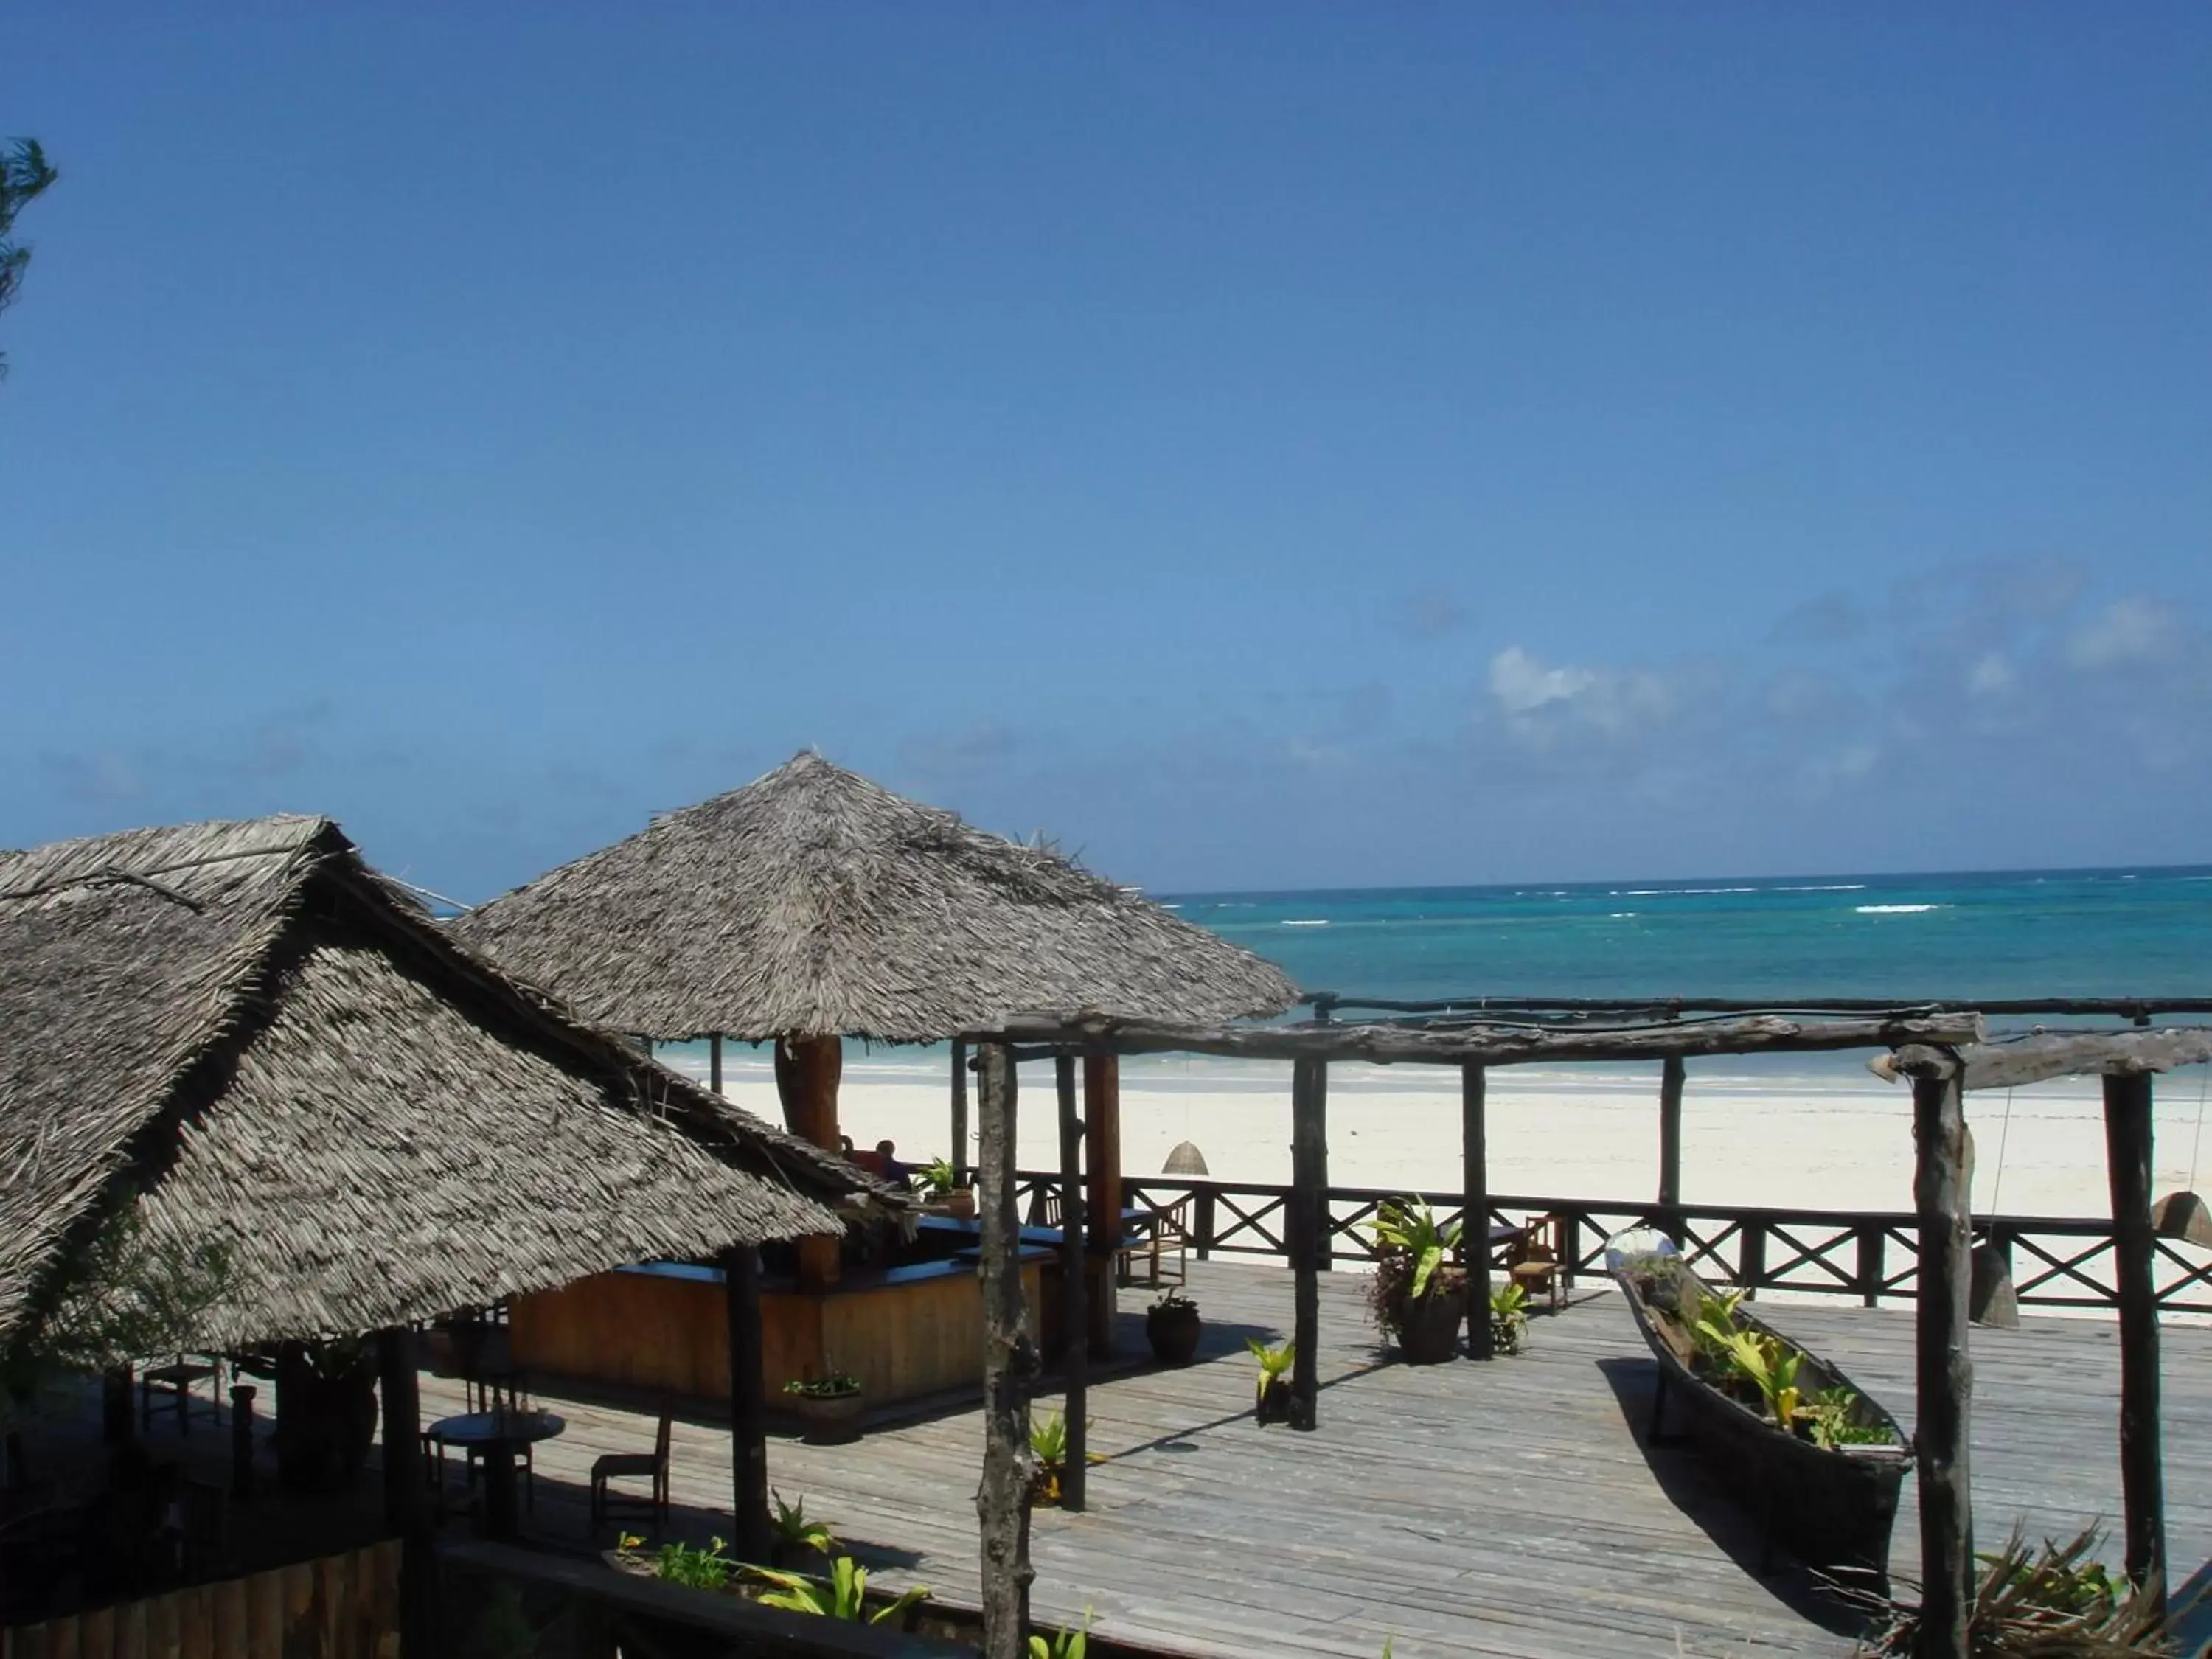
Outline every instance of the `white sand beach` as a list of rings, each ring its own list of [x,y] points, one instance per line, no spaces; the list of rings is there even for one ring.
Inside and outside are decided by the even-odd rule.
[[[1691,1066],[1682,1119],[1683,1199],[1692,1203],[1908,1211],[1911,1206],[1911,1102],[1906,1089],[1844,1069],[1814,1077],[1733,1074]],[[1487,1121],[1492,1190],[1501,1194],[1642,1202],[1656,1193],[1657,1068],[1495,1070],[1489,1076]],[[1289,1067],[1189,1058],[1126,1060],[1122,1081],[1123,1165],[1130,1174],[1157,1173],[1177,1141],[1194,1141],[1216,1178],[1285,1183],[1290,1178]],[[1967,1107],[1978,1147],[1974,1208],[2015,1215],[2092,1216],[2108,1213],[2100,1100],[2094,1080],[2064,1079],[2005,1095],[1972,1095]],[[1460,1182],[1460,1109],[1456,1073],[1443,1068],[1338,1066],[1330,1072],[1328,1136],[1332,1183],[1449,1194]],[[948,1151],[949,1084],[943,1060],[890,1054],[848,1063],[841,1102],[843,1127],[863,1147],[888,1137],[911,1164]],[[2158,1101],[2154,1192],[2189,1183],[2205,1083],[2194,1071],[2164,1079]],[[1024,1067],[1019,1109],[1023,1167],[1052,1167],[1058,1156],[1051,1072],[1040,1066]],[[725,1069],[725,1092],[749,1109],[781,1121],[766,1052],[735,1048]],[[703,1052],[670,1050],[662,1057],[690,1072],[703,1073]]]

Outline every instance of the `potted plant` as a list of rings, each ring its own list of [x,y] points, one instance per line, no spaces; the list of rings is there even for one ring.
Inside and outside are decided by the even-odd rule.
[[[273,1367],[276,1392],[275,1443],[281,1480],[288,1490],[309,1493],[343,1489],[364,1465],[379,1420],[377,1358],[374,1347],[362,1340],[349,1339],[317,1343],[291,1342],[277,1349]]]
[[[859,1379],[847,1373],[834,1372],[823,1376],[793,1380],[786,1382],[782,1389],[787,1403],[802,1425],[802,1438],[808,1443],[821,1445],[848,1443],[861,1437],[866,1402]]]
[[[1030,1445],[1034,1461],[1030,1480],[1030,1496],[1033,1503],[1053,1504],[1059,1502],[1068,1449],[1066,1420],[1060,1413],[1046,1413],[1033,1422],[1030,1431]]]
[[[1177,1290],[1165,1293],[1148,1308],[1146,1318],[1146,1334],[1155,1358],[1166,1365],[1188,1366],[1193,1360],[1203,1329],[1197,1303]]]
[[[1449,1259],[1462,1235],[1459,1223],[1440,1227],[1427,1203],[1417,1197],[1382,1202],[1374,1225],[1377,1268],[1369,1291],[1370,1309],[1378,1325],[1397,1342],[1407,1364],[1436,1364],[1455,1357],[1458,1330],[1467,1315],[1468,1280],[1465,1270]]]
[[[1248,1346],[1260,1365],[1256,1382],[1255,1417],[1261,1425],[1289,1420],[1292,1389],[1288,1377],[1295,1362],[1295,1341],[1286,1341],[1279,1347],[1271,1348],[1255,1338],[1247,1338]]]
[[[1503,1355],[1517,1355],[1525,1345],[1528,1320],[1526,1310],[1527,1292],[1522,1285],[1509,1280],[1492,1288],[1490,1297],[1490,1316],[1493,1353]]]
[[[807,1561],[813,1552],[829,1556],[839,1543],[828,1522],[810,1519],[805,1515],[803,1497],[787,1505],[777,1492],[772,1491],[775,1510],[772,1522],[771,1566],[787,1569]]]
[[[971,1188],[957,1185],[957,1174],[951,1160],[940,1158],[934,1159],[915,1176],[927,1201],[941,1205],[948,1213],[958,1218],[972,1218],[975,1213],[975,1200]]]

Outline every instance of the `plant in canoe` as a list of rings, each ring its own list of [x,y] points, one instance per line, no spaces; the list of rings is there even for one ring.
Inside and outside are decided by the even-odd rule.
[[[1370,1310],[1378,1326],[1398,1344],[1410,1363],[1433,1363],[1451,1358],[1466,1308],[1467,1273],[1453,1258],[1461,1243],[1462,1227],[1457,1222],[1439,1225],[1429,1204],[1418,1196],[1383,1201],[1379,1206],[1373,1230],[1376,1270],[1368,1292]]]
[[[839,1542],[827,1522],[809,1518],[805,1513],[803,1496],[787,1505],[778,1492],[772,1491],[775,1512],[772,1517],[772,1564],[780,1567],[805,1559],[810,1551],[830,1555]]]
[[[772,1587],[757,1598],[763,1604],[791,1612],[855,1622],[894,1623],[930,1596],[926,1587],[913,1587],[870,1614],[866,1608],[867,1572],[849,1556],[838,1556],[832,1563],[826,1580],[767,1568],[751,1568],[752,1577]]]
[[[1256,1380],[1255,1415],[1261,1424],[1288,1421],[1291,1395],[1290,1376],[1296,1361],[1296,1345],[1294,1340],[1273,1348],[1255,1338],[1247,1338],[1248,1347],[1258,1362],[1259,1370]]]
[[[1029,1634],[1026,1644],[1027,1659],[1085,1659],[1088,1634],[1093,1611],[1087,1606],[1081,1626],[1073,1630],[1063,1628],[1050,1637],[1038,1632]]]

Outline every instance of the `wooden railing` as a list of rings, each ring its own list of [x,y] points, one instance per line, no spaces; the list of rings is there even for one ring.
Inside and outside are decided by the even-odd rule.
[[[1711,1279],[1761,1291],[1785,1291],[1856,1297],[1868,1306],[1914,1297],[1917,1287],[1917,1222],[1911,1212],[1621,1203],[1519,1195],[1493,1195],[1490,1219],[1513,1225],[1540,1215],[1564,1218],[1571,1277],[1603,1277],[1603,1241],[1627,1229],[1655,1225],[1675,1238],[1692,1266]],[[2006,1255],[2021,1305],[2074,1309],[2117,1309],[2112,1272],[2112,1228],[2106,1218],[2002,1216],[1976,1218],[1977,1237]],[[1123,1178],[1127,1203],[1162,1207],[1188,1199],[1191,1238],[1196,1255],[1289,1258],[1285,1239],[1292,1191],[1291,1186],[1181,1177]],[[2160,1309],[2168,1313],[2212,1314],[2212,1252],[2160,1237],[2154,1261]],[[1371,1256],[1371,1226],[1377,1206],[1403,1189],[1332,1188],[1327,1206],[1330,1254],[1338,1260]],[[1019,1176],[1018,1202],[1026,1215],[1040,1194],[1058,1189],[1058,1173],[1030,1171]],[[1460,1221],[1462,1209],[1445,1194],[1431,1194],[1440,1222]]]

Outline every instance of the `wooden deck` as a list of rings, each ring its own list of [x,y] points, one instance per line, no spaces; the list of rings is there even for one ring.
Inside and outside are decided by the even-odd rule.
[[[1209,1331],[1200,1364],[1182,1372],[1146,1369],[1092,1386],[1091,1444],[1112,1460],[1092,1469],[1087,1515],[1039,1510],[1033,1528],[1038,1614],[1073,1622],[1090,1608],[1098,1630],[1196,1654],[1377,1656],[1389,1638],[1402,1659],[1435,1653],[1511,1656],[1844,1655],[1850,1646],[1800,1571],[1759,1577],[1758,1544],[1743,1516],[1713,1490],[1692,1453],[1641,1445],[1654,1368],[1617,1296],[1593,1290],[1563,1313],[1535,1319],[1530,1351],[1516,1359],[1418,1369],[1379,1362],[1354,1273],[1323,1275],[1321,1428],[1309,1436],[1252,1423],[1248,1334],[1279,1340],[1289,1322],[1291,1277],[1279,1267],[1192,1263]],[[2116,1339],[2105,1321],[2041,1320],[2018,1332],[1975,1332],[1975,1495],[1978,1536],[1987,1547],[2019,1520],[2034,1534],[2118,1516]],[[951,1600],[977,1600],[976,1482],[981,1449],[981,1414],[969,1409],[873,1431],[860,1444],[828,1449],[772,1440],[773,1484],[836,1525],[888,1583],[923,1582]],[[2212,1332],[2166,1332],[2166,1432],[2169,1532],[2177,1580],[2189,1577],[2212,1544]],[[1909,1312],[1787,1303],[1769,1310],[1775,1322],[1838,1362],[1910,1425],[1912,1322]],[[569,1431],[538,1449],[538,1502],[530,1526],[547,1543],[582,1545],[585,1474],[599,1453],[650,1447],[649,1417],[545,1395]],[[706,1422],[678,1425],[675,1478],[679,1536],[726,1531],[730,1463],[726,1430]],[[1909,1480],[1894,1560],[1910,1572],[1917,1545]],[[455,1385],[424,1377],[425,1417],[456,1407]],[[1126,1342],[1142,1351],[1139,1322],[1124,1312]]]

